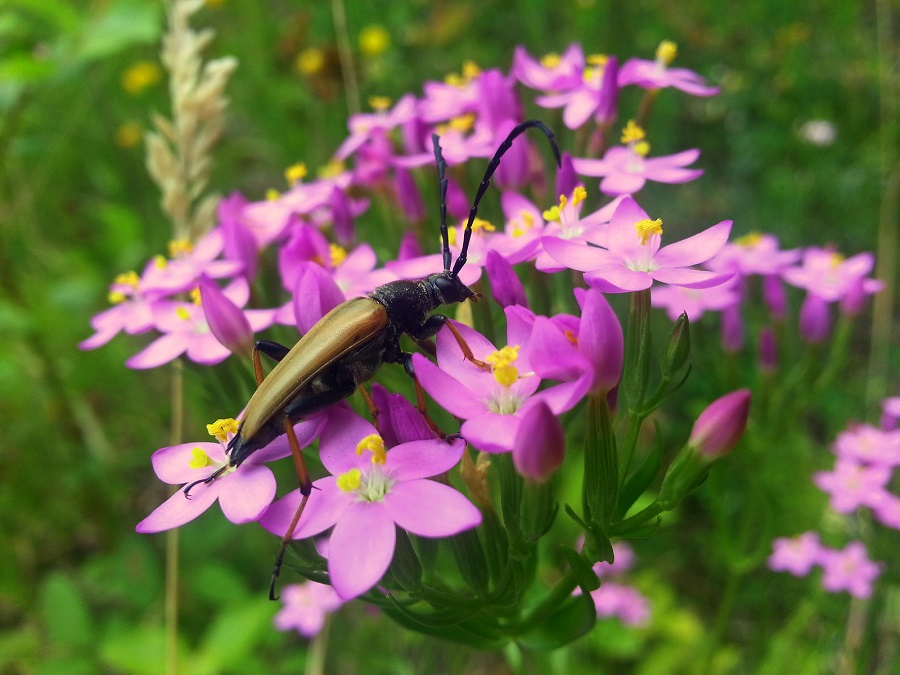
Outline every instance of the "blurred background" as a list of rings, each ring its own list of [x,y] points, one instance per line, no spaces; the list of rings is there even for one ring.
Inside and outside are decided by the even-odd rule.
[[[89,318],[103,308],[111,279],[165,250],[172,231],[144,165],[143,135],[154,111],[169,115],[167,83],[157,55],[166,12],[154,0],[7,0],[0,5],[0,415],[4,425],[0,464],[0,673],[161,672],[163,647],[164,535],[138,536],[133,528],[167,493],[150,470],[149,455],[167,443],[169,416],[168,370],[131,371],[123,363],[144,341],[122,335],[98,351],[80,352],[76,344],[91,334]],[[709,100],[672,92],[659,96],[649,129],[655,155],[700,147],[703,178],[681,186],[651,184],[642,193],[641,206],[697,228],[733,218],[735,237],[752,231],[775,232],[785,248],[831,243],[848,256],[866,250],[895,259],[897,172],[896,82],[888,72],[897,57],[888,2],[753,0],[734,12],[717,0],[605,2],[601,0],[522,0],[347,2],[209,0],[192,22],[217,32],[207,57],[234,56],[240,63],[228,86],[228,125],[215,155],[212,189],[224,195],[237,190],[253,201],[284,186],[284,168],[301,160],[313,168],[326,163],[347,133],[348,101],[336,41],[349,40],[361,101],[378,94],[395,99],[461,68],[465,61],[508,71],[516,44],[539,56],[580,42],[585,51],[651,59],[661,39],[675,40],[680,50],[675,66],[692,68],[722,91]],[[181,529],[180,648],[184,672],[298,672],[307,662],[306,640],[270,627],[277,605],[265,599],[273,540],[256,526],[234,527],[216,513]],[[674,538],[636,544],[638,558],[652,562],[642,585],[655,604],[653,625],[639,632],[606,623],[560,658],[568,672],[692,672],[691,654],[701,646],[719,601],[715,581],[688,578]],[[779,609],[760,605],[759,587],[782,582],[786,599],[804,589],[762,568],[739,591],[752,614],[734,618],[717,668],[722,672],[774,672],[790,665],[811,673],[835,658],[847,637],[847,596],[816,600],[817,639],[804,642],[766,629]],[[503,672],[503,658],[407,634],[356,605],[342,610],[328,650],[331,672]],[[822,421],[822,450],[849,417],[878,421],[866,383],[870,335],[865,325],[855,339],[854,380],[822,408],[838,413],[832,426]],[[215,400],[186,369],[189,430],[218,416]],[[891,394],[890,371],[879,368],[879,396]],[[620,111],[634,110],[639,93],[620,102]],[[560,127],[559,118],[546,111],[529,111]],[[339,644],[352,631],[353,645]]]

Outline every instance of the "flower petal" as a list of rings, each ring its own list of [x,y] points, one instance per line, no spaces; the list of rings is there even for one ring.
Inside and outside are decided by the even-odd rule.
[[[727,241],[731,230],[732,221],[728,220],[719,223],[695,235],[661,248],[653,258],[655,267],[686,267],[707,261],[719,252]]]
[[[137,525],[135,530],[139,533],[154,533],[178,527],[196,518],[208,509],[216,500],[219,494],[220,486],[216,481],[210,484],[198,484],[192,489],[190,499],[180,490],[176,492]]]
[[[490,453],[498,453],[511,451],[514,439],[520,423],[520,419],[513,415],[504,415],[492,413],[487,413],[471,419],[464,423],[461,428],[461,433],[463,437],[479,450]]]
[[[463,495],[452,487],[429,480],[414,480],[395,484],[385,497],[383,503],[386,510],[398,525],[416,535],[428,537],[443,537],[450,536],[479,525],[481,521],[481,512]]]
[[[396,446],[388,452],[385,467],[393,480],[403,481],[430,477],[447,471],[454,467],[459,461],[465,448],[465,442],[458,438],[451,441],[437,439],[433,440],[413,441]]]
[[[396,528],[382,502],[357,502],[350,508],[336,525],[330,538],[328,567],[332,586],[341,598],[346,601],[356,597],[372,588],[381,578],[387,570],[393,556],[396,538]]]
[[[220,506],[226,518],[232,522],[238,524],[255,521],[264,513],[276,495],[276,481],[273,473],[268,467],[249,464],[244,464],[233,473],[220,479],[223,483],[219,496]]]
[[[355,497],[335,487],[336,478],[329,476],[313,482],[313,490],[293,535],[293,539],[300,539],[319,534],[333,525],[344,514]],[[260,525],[273,534],[283,536],[286,532],[300,503],[302,496],[298,488],[271,504],[259,520]]]

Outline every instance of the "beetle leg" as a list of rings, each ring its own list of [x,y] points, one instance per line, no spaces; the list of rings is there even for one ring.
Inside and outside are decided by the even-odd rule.
[[[479,359],[475,358],[470,348],[456,326],[447,320],[446,325],[453,335],[462,351],[465,358],[481,369],[490,371],[492,369],[491,365]]]
[[[380,433],[380,429],[378,427],[378,420],[379,412],[371,396],[368,392],[364,385],[360,385],[357,390],[363,398],[373,420],[373,424]]]
[[[261,340],[255,342],[252,352],[254,371],[258,386],[261,384],[264,378],[259,354],[262,353],[274,361],[279,362],[285,357],[291,349],[274,341]]]
[[[284,421],[285,432],[289,441],[295,466],[298,476],[302,498],[289,526],[282,539],[273,569],[269,597],[273,601],[279,599],[275,594],[276,583],[279,576],[287,546],[292,538],[297,525],[306,505],[312,490],[312,483],[290,418],[286,417]]]

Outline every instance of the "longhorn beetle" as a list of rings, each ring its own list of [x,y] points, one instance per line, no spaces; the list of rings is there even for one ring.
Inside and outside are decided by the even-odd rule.
[[[209,476],[184,486],[185,496],[198,483],[209,483],[226,472],[236,469],[247,457],[282,434],[287,434],[300,481],[302,500],[283,539],[273,572],[270,594],[272,600],[285,550],[312,490],[312,486],[292,424],[351,395],[359,388],[368,397],[360,385],[373,376],[383,363],[400,363],[414,379],[411,353],[401,351],[400,338],[404,333],[420,344],[432,337],[445,325],[452,331],[467,359],[481,366],[459,333],[443,314],[429,314],[438,307],[476,298],[476,293],[460,281],[458,274],[465,264],[474,221],[481,201],[503,156],[510,148],[515,138],[530,128],[538,128],[548,138],[558,166],[561,158],[553,132],[540,121],[530,120],[516,126],[497,149],[478,188],[469,214],[459,255],[453,265],[446,220],[446,166],[437,134],[432,136],[440,188],[440,228],[442,241],[443,271],[431,274],[423,279],[392,281],[376,288],[369,296],[350,299],[330,311],[291,348],[269,341],[257,341],[252,354],[258,387],[247,405],[237,433],[227,445],[228,462]],[[277,362],[268,376],[263,378],[259,352]],[[433,426],[425,411],[424,394],[416,379],[419,410]]]

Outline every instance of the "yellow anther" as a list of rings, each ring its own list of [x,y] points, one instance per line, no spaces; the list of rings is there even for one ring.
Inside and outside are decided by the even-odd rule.
[[[285,171],[285,177],[288,185],[292,187],[304,179],[308,172],[306,164],[302,162],[298,162],[288,167]]]
[[[515,219],[511,222],[512,226],[512,236],[517,237],[521,236],[534,228],[534,217],[532,213],[524,210],[521,210],[519,218]]]
[[[238,430],[238,425],[235,419],[231,418],[217,419],[216,422],[206,425],[207,431],[210,435],[215,437],[219,441],[224,443],[227,439],[229,434],[235,435]]]
[[[163,255],[159,255],[154,256],[154,264],[156,268],[163,269],[168,266],[168,260]]]
[[[661,218],[654,221],[647,219],[642,219],[644,220],[637,221],[634,226],[642,245],[646,245],[652,235],[662,235],[663,231]]]
[[[126,149],[135,147],[140,144],[144,134],[144,130],[140,124],[134,121],[126,121],[116,129],[114,137],[115,143],[120,147]]]
[[[177,317],[182,320],[187,321],[191,319],[191,315],[189,311],[185,307],[179,306],[175,311]]]
[[[361,482],[361,471],[357,468],[353,468],[337,477],[336,484],[339,489],[345,492],[352,492],[360,488]]]
[[[518,371],[514,366],[508,365],[493,368],[493,376],[496,381],[503,386],[508,387],[512,386],[518,379]]]
[[[545,55],[540,59],[541,65],[546,68],[555,68],[559,66],[561,62],[561,56],[557,53],[549,53]]]
[[[585,200],[587,196],[587,190],[582,186],[577,186],[573,193],[572,205],[575,206],[579,204]]]
[[[554,206],[549,209],[542,212],[542,217],[547,221],[560,222],[560,209],[558,206]]]
[[[477,64],[473,61],[470,60],[463,63],[462,72],[463,77],[467,80],[472,80],[476,78],[481,74],[481,70]]]
[[[268,201],[277,201],[281,197],[281,193],[277,190],[273,188],[266,189],[265,198]]]
[[[110,304],[119,304],[123,302],[127,299],[127,296],[123,293],[119,291],[111,291],[108,295],[108,300]]]
[[[646,135],[643,129],[633,120],[629,120],[622,132],[621,141],[624,144],[634,143],[645,139]]]
[[[372,109],[381,112],[389,109],[391,105],[391,98],[384,96],[372,96],[368,99],[368,103]]]
[[[305,76],[309,76],[317,74],[324,68],[325,62],[325,55],[322,49],[311,47],[302,51],[297,55],[294,65],[298,72]]]
[[[128,93],[135,94],[139,93],[160,81],[162,77],[162,71],[157,63],[150,61],[139,61],[131,66],[124,72],[121,82],[122,86]]]
[[[593,66],[605,66],[609,59],[608,55],[602,54],[591,54],[586,57],[586,63]]]
[[[569,329],[564,330],[564,336],[566,340],[577,347],[578,343],[578,337]]]
[[[193,249],[193,245],[188,239],[178,239],[168,241],[168,247],[170,258],[173,258],[190,254]]]
[[[362,455],[366,450],[371,451],[373,455],[371,461],[374,464],[384,464],[386,461],[386,452],[383,439],[377,434],[370,434],[361,440],[358,444],[356,450],[357,455]]]
[[[476,217],[472,225],[472,230],[476,232],[481,231],[489,232],[493,232],[497,229],[488,221],[484,219]]]
[[[445,84],[452,86],[459,87],[464,86],[466,83],[464,79],[459,74],[453,73],[445,75],[444,80]]]
[[[331,265],[336,267],[346,260],[347,256],[346,250],[338,244],[332,243],[329,246],[330,251]]]
[[[664,65],[668,65],[672,63],[677,55],[677,44],[668,40],[663,40],[660,44],[656,51],[656,58],[658,62]]]
[[[200,306],[202,304],[201,293],[199,287],[192,289],[189,293],[189,297],[191,301],[194,305]]]
[[[388,50],[391,42],[390,35],[384,27],[376,24],[372,24],[364,27],[360,32],[358,37],[358,41],[361,53],[367,57],[376,57]]]
[[[757,232],[751,232],[735,240],[736,244],[743,247],[753,247],[758,245],[762,239],[762,235]]]
[[[452,118],[449,122],[449,128],[457,131],[464,132],[469,131],[474,127],[475,119],[475,113],[468,113],[463,115]]]
[[[636,154],[641,157],[645,157],[649,154],[650,146],[648,142],[644,141],[640,141],[633,144],[632,147],[632,151]]]
[[[192,456],[189,462],[189,467],[192,469],[199,469],[214,465],[214,463],[207,453],[199,447],[194,447],[192,450]]]
[[[841,264],[845,261],[845,257],[841,254],[837,252],[832,252],[830,259],[830,264],[832,269],[835,269]]]
[[[135,271],[129,271],[116,276],[113,283],[119,285],[127,285],[136,289],[141,279]]]
[[[338,176],[345,171],[345,166],[341,160],[333,159],[318,169],[317,173],[318,177],[324,179],[337,177]]]

